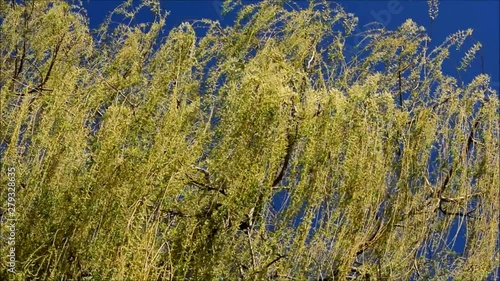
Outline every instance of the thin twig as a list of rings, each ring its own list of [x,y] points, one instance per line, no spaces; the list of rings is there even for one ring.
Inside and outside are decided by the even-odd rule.
[[[227,196],[227,195],[224,189],[219,189],[203,183],[197,181],[193,179],[193,178],[186,174],[186,175],[190,180],[189,184],[192,184],[200,188],[210,191],[217,191],[222,194],[222,195]]]
[[[199,171],[203,173],[205,176],[205,181],[206,179],[208,183],[210,180],[210,172],[209,174],[208,170],[205,169],[197,166],[194,166],[192,167]]]
[[[252,261],[252,271],[255,271],[256,265],[255,257],[254,252],[251,241],[251,232],[250,230],[247,232],[248,236],[248,242],[251,253]]]
[[[479,192],[466,196],[462,196],[453,198],[441,196],[440,199],[444,202],[449,202],[458,203],[462,201],[473,197],[479,196],[483,193]]]
[[[272,265],[277,262],[281,259],[287,256],[285,255],[279,255],[279,256],[267,264],[264,268],[268,268]]]

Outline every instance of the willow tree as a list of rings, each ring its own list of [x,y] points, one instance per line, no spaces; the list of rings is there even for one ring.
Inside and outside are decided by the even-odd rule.
[[[3,210],[3,216],[15,217],[15,274],[7,261],[9,247],[1,247],[2,280],[247,280],[449,280],[482,280],[493,275],[499,262],[500,132],[498,95],[489,86],[489,77],[482,72],[468,84],[443,72],[442,65],[451,48],[470,43],[471,30],[459,31],[431,49],[425,29],[409,19],[395,31],[376,27],[356,35],[357,18],[331,2],[316,2],[302,8],[270,1],[240,6],[228,1],[239,14],[233,24],[224,28],[217,21],[203,20],[183,23],[162,36],[167,15],[155,1],[127,2],[119,6],[93,35],[89,30],[88,19],[81,5],[55,0],[30,0],[1,2],[1,148],[2,192],[7,185],[6,170],[15,168],[15,212]],[[150,10],[152,23],[132,21],[140,9]],[[461,65],[466,69],[480,46],[477,42],[465,55]],[[352,36],[363,36],[358,48],[347,47]],[[460,231],[464,245],[461,252],[454,246]],[[431,1],[431,17],[437,16],[436,1]],[[2,224],[4,239],[11,232]]]

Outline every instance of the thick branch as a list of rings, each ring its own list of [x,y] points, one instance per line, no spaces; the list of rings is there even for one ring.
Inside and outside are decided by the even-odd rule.
[[[286,153],[283,164],[281,167],[280,171],[277,176],[274,180],[271,187],[275,187],[280,183],[284,176],[286,168],[287,168],[290,161],[293,150],[294,145],[297,137],[298,129],[298,123],[295,123],[295,132],[296,133],[292,134],[288,131],[287,136],[288,145],[287,143]],[[295,112],[294,105],[292,102],[292,108],[291,117],[295,119]]]
[[[289,163],[293,149],[293,146],[295,141],[295,137],[294,137],[289,134],[288,137],[288,141],[286,154],[284,160],[283,165],[282,165],[279,173],[272,183],[272,187],[275,187],[280,183],[284,176],[285,171]]]
[[[17,56],[16,59],[15,70],[13,79],[15,80],[19,76],[22,71],[24,63],[26,56],[26,38],[23,42],[23,48],[21,57],[19,67],[17,65]]]
[[[49,68],[45,76],[39,85],[34,89],[29,92],[30,93],[32,93],[38,91],[47,90],[42,88],[44,87],[44,86],[50,77],[52,70],[55,64],[55,62],[58,56],[59,51],[66,34],[63,34],[63,35],[59,41],[58,42],[54,50],[54,52],[50,63]]]
[[[477,209],[475,208],[465,213],[461,212],[449,212],[443,208],[443,201],[440,201],[438,209],[444,214],[446,215],[450,215],[464,217],[471,217],[471,214]]]

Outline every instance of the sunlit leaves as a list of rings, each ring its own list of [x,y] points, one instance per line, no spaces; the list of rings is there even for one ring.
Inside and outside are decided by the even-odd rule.
[[[441,69],[452,45],[462,46],[473,31],[461,31],[447,38],[443,44],[429,51],[426,30],[409,19],[393,32],[375,27],[355,36],[362,36],[358,48],[348,48],[347,42],[358,24],[355,16],[328,1],[313,3],[303,10],[271,1],[240,6],[238,1],[226,1],[227,8],[240,12],[235,24],[224,28],[210,19],[181,24],[158,39],[167,18],[156,1],[126,2],[115,11],[92,38],[82,11],[61,1],[28,1],[26,5],[3,5],[2,43],[2,165],[17,165],[20,180],[27,186],[20,194],[19,231],[23,241],[17,257],[25,270],[17,278],[120,280],[208,280],[224,278],[234,280],[345,278],[367,276],[382,280],[401,280],[454,275],[467,280],[493,271],[494,250],[498,205],[499,103],[495,92],[489,86],[489,76],[480,74],[464,87]],[[466,227],[467,249],[461,257],[446,236],[453,234],[456,220]],[[130,22],[141,9],[150,9],[156,18],[152,24]],[[466,68],[481,45],[477,42],[465,55],[461,68]],[[437,15],[437,1],[431,1],[431,18]],[[111,19],[128,19],[115,25]],[[458,266],[445,266],[450,259]]]

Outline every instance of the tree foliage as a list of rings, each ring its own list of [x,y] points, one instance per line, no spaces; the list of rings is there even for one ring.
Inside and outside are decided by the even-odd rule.
[[[444,280],[481,280],[492,274],[499,262],[500,154],[499,100],[484,72],[468,83],[441,71],[452,47],[460,48],[473,31],[459,31],[432,49],[424,28],[409,19],[394,32],[377,26],[356,35],[357,18],[331,2],[313,2],[306,8],[270,1],[240,6],[234,1],[225,3],[239,12],[233,25],[225,27],[216,21],[204,20],[183,23],[162,37],[167,15],[155,1],[125,2],[92,35],[83,7],[58,0],[1,1],[1,169],[16,167],[16,274],[1,271],[1,277],[13,280],[241,280]],[[152,23],[133,23],[137,11],[147,9],[155,16]],[[467,68],[481,45],[477,42],[463,59],[462,68]],[[454,245],[461,229],[466,243],[461,252]],[[352,36],[363,37],[356,49],[347,47]],[[437,16],[437,1],[432,1],[433,15]]]

